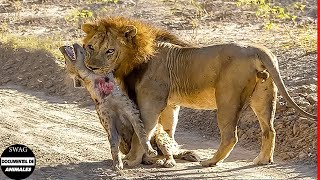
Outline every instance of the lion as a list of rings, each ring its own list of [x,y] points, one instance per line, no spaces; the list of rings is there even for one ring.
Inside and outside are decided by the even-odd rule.
[[[219,148],[212,158],[201,162],[202,167],[213,166],[227,158],[238,140],[237,133],[237,124],[241,110],[246,106],[250,106],[257,116],[262,132],[262,143],[259,155],[253,160],[254,164],[262,165],[272,163],[275,145],[275,139],[276,133],[273,125],[276,109],[277,91],[302,115],[316,120],[316,116],[306,112],[295,103],[288,93],[280,74],[277,58],[270,50],[263,46],[232,43],[214,45],[203,47],[193,47],[188,45],[169,33],[136,20],[123,17],[106,17],[93,22],[83,24],[82,29],[86,34],[83,40],[84,46],[90,56],[85,62],[87,67],[97,73],[102,74],[113,72],[116,79],[121,85],[121,89],[127,92],[130,98],[136,102],[139,108],[148,138],[150,139],[158,122],[160,123],[173,139],[178,119],[178,112],[180,106],[196,109],[217,110],[217,120],[221,138]],[[131,163],[133,165],[141,161],[142,154],[141,145],[137,144],[131,148],[129,154],[134,154]]]
[[[59,48],[65,58],[67,73],[74,78],[74,87],[80,87],[84,86],[95,103],[98,116],[102,125],[107,133],[111,148],[114,168],[117,170],[123,169],[123,164],[119,153],[119,149],[123,154],[127,155],[131,147],[131,143],[135,144],[140,142],[132,141],[132,136],[138,136],[140,141],[146,141],[146,135],[143,124],[140,118],[139,119],[140,114],[135,103],[117,88],[111,72],[106,76],[96,75],[84,66],[84,60],[87,53],[86,53],[82,47],[75,43],[73,46],[63,46]],[[156,163],[165,167],[173,167],[176,163],[174,158],[183,159],[189,157],[189,161],[198,161],[198,157],[194,157],[190,156],[186,153],[179,152],[179,146],[164,130],[162,126],[158,124],[152,140],[152,146],[157,149],[159,149],[159,153],[165,155],[165,160],[164,161],[144,156],[143,161],[146,164],[154,164]],[[148,141],[146,147],[147,152],[152,152],[146,155],[152,156],[156,156],[157,152],[154,152],[149,142]],[[126,158],[124,158],[124,163],[126,163]]]

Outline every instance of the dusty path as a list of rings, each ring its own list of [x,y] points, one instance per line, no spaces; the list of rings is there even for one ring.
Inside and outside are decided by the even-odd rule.
[[[138,167],[124,170],[124,176],[117,176],[111,169],[111,156],[109,146],[106,139],[106,135],[99,123],[93,107],[85,108],[80,108],[75,104],[70,104],[59,98],[47,96],[44,93],[27,91],[20,87],[16,86],[0,86],[0,149],[1,153],[8,146],[17,143],[25,144],[31,148],[35,154],[37,159],[37,167],[34,173],[30,177],[30,179],[125,179],[141,178],[142,179],[181,179],[179,178],[201,179],[295,179],[299,178],[304,179],[316,179],[316,168],[303,165],[280,162],[276,160],[277,164],[266,166],[256,166],[252,165],[252,160],[258,153],[245,150],[238,146],[233,151],[229,158],[222,164],[218,166],[209,168],[203,168],[197,163],[191,163],[184,161],[178,161],[177,167],[171,168],[159,168],[142,165]],[[203,159],[211,157],[218,147],[218,141],[207,140],[194,132],[188,132],[181,128],[177,130],[176,138],[179,144],[182,144],[184,149],[192,150],[196,150]],[[6,178],[1,171],[0,179]]]

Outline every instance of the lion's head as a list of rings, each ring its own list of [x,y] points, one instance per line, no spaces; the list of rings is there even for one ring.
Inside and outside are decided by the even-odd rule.
[[[133,70],[137,66],[147,61],[149,57],[154,55],[155,51],[156,41],[166,41],[183,46],[187,45],[179,40],[173,35],[163,30],[152,27],[151,26],[141,22],[127,18],[121,17],[109,17],[107,18],[101,19],[93,23],[86,23],[82,25],[82,29],[86,34],[83,40],[85,49],[89,52],[90,56],[85,62],[87,67],[95,71],[96,73],[105,74],[111,71],[115,71],[115,77],[120,78],[125,76]]]

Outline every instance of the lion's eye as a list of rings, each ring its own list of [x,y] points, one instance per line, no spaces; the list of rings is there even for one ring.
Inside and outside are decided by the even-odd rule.
[[[93,46],[92,45],[88,45],[88,47],[90,50],[94,50]]]
[[[114,53],[115,50],[113,49],[108,49],[106,52],[106,54],[110,54],[109,55]]]

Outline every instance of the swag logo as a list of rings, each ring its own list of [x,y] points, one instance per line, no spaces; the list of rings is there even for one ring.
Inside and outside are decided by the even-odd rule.
[[[24,179],[30,176],[33,172],[35,168],[36,162],[35,156],[34,155],[32,151],[26,146],[20,144],[17,144],[10,146],[4,150],[1,156],[1,168],[3,172],[8,178],[15,179]]]

